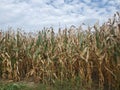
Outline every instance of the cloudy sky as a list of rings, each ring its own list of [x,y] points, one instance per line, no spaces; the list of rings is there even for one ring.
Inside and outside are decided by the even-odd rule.
[[[108,18],[113,16],[113,15],[116,11],[120,11],[120,0],[0,0],[0,29],[4,29],[12,26],[14,28],[18,28],[18,27],[28,31],[33,30],[39,30],[43,28],[44,27],[48,27],[52,26],[56,28],[56,29],[60,27],[68,27],[71,25],[79,26],[83,22],[88,25],[88,24],[91,25],[99,20],[100,23],[102,23],[108,19]]]

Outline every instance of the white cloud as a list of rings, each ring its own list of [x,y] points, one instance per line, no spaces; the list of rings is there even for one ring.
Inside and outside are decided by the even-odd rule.
[[[73,24],[78,25],[79,25],[84,22],[87,24],[93,24],[95,21],[100,20],[101,23],[105,21],[110,17],[117,11],[119,11],[120,8],[119,7],[120,3],[119,0],[102,0],[102,2],[99,1],[101,0],[0,0],[0,28],[4,28],[10,26],[17,28],[17,27],[21,27],[26,30],[29,30],[42,29],[42,28],[47,26],[48,27],[52,26],[56,28],[58,28],[60,23],[62,28],[63,27],[66,25],[69,26]]]
[[[89,2],[90,4],[91,0],[83,0],[84,2],[88,4]]]

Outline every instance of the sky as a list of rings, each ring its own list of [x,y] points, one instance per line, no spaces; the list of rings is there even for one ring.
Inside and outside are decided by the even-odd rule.
[[[120,0],[0,0],[0,29],[5,29],[9,27],[17,28],[21,28],[28,31],[42,30],[45,27],[53,27],[57,30],[58,28],[62,28],[69,27],[72,25],[77,26],[75,27],[82,25],[80,24],[84,23],[87,25],[92,25],[97,22],[101,23],[101,24],[106,21],[115,14],[116,11],[120,12]]]

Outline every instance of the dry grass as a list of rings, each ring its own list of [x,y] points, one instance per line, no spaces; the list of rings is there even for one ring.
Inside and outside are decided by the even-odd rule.
[[[63,30],[59,29],[59,32],[56,34],[54,33],[53,28],[43,30],[38,33],[34,36],[31,34],[26,34],[18,30],[16,34],[11,30],[6,31],[8,32],[1,32],[0,35],[0,76],[2,79],[9,80],[19,81],[23,80],[27,80],[36,82],[40,82],[44,84],[52,85],[56,83],[56,81],[60,81],[61,82],[70,80],[73,84],[74,85],[76,85],[76,78],[80,77],[81,85],[85,87],[90,89],[94,86],[98,87],[102,89],[111,90],[109,89],[115,90],[113,89],[117,90],[120,89],[120,25],[117,20],[120,20],[120,16],[118,12],[116,15],[115,13],[114,19],[110,19],[107,23],[104,23],[101,27],[97,24],[93,27],[95,31],[92,32],[90,27],[87,28],[89,29],[85,31],[80,27],[81,28],[70,27],[69,29],[65,29]]]

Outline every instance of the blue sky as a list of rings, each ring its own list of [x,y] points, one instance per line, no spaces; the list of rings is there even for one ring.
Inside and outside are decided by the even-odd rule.
[[[68,27],[71,25],[79,26],[83,23],[91,25],[96,22],[98,21],[101,23],[105,22],[109,18],[113,16],[116,11],[120,12],[120,0],[0,0],[0,29],[5,29],[12,26],[14,28],[18,28],[18,27],[28,31],[33,30],[40,30],[44,27],[48,27],[52,26],[57,29],[57,28],[62,27],[60,28]]]

